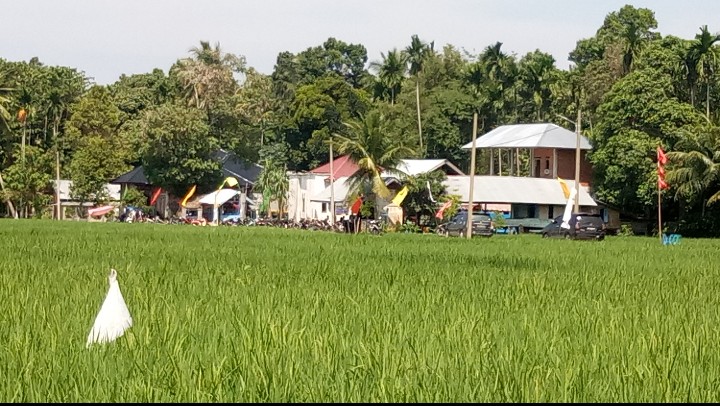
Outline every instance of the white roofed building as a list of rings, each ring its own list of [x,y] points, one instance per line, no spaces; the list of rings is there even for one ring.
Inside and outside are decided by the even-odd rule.
[[[496,150],[509,151],[509,161],[491,159],[490,175],[501,174],[503,165],[509,169],[509,175],[517,175],[523,172],[527,173],[531,177],[550,179],[575,179],[575,167],[576,147],[578,143],[578,137],[576,133],[551,123],[538,123],[534,124],[502,125],[476,139],[475,145],[477,149],[487,149],[494,158]],[[580,158],[580,183],[589,185],[592,180],[592,167],[587,159],[587,152],[593,149],[588,139],[580,134],[579,140]],[[529,168],[519,168],[519,161],[517,157],[521,150],[529,150]],[[468,150],[472,149],[472,141],[461,147]]]

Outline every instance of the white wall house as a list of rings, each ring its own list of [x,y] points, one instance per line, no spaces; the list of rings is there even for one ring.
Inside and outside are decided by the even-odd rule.
[[[289,179],[288,206],[287,212],[290,219],[298,220],[303,219],[318,219],[322,220],[330,218],[330,203],[331,199],[329,163],[307,172],[288,172]],[[392,189],[399,189],[402,178],[406,176],[412,176],[437,170],[442,170],[447,174],[463,175],[463,172],[446,159],[409,159],[401,161],[397,171],[388,171],[383,176],[387,185]],[[349,208],[347,202],[350,187],[347,179],[357,171],[357,165],[350,161],[348,156],[341,156],[334,160],[333,165],[334,179],[334,197],[336,216],[348,215]],[[389,201],[378,199],[375,207],[384,207]]]

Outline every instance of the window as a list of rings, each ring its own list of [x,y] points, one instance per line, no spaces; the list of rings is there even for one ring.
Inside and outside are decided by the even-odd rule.
[[[322,203],[322,205],[321,212],[324,213],[328,212],[328,203]]]
[[[550,160],[548,159],[546,159],[546,168],[544,169],[549,169],[550,167]]]
[[[548,218],[553,218],[554,216],[554,206],[550,205],[548,208]]]

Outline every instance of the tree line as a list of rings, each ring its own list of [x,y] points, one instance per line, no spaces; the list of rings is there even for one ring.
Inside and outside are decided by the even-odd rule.
[[[101,87],[76,68],[43,65],[36,57],[26,62],[0,61],[0,213],[25,217],[47,215],[53,201],[52,179],[73,179],[72,195],[79,200],[103,202],[103,184],[137,165],[143,165],[149,180],[181,197],[194,183],[209,188],[220,180],[219,164],[210,156],[219,147],[264,166],[263,183],[267,188],[287,170],[306,170],[327,161],[330,144],[362,161],[363,171],[356,184],[379,193],[383,187],[372,188],[376,168],[391,168],[402,158],[446,158],[464,169],[469,169],[469,153],[459,148],[472,139],[472,114],[479,113],[479,135],[505,124],[549,122],[575,129],[559,116],[574,117],[582,110],[582,130],[595,147],[589,156],[594,168],[593,195],[600,201],[639,219],[651,219],[657,211],[655,149],[659,144],[669,153],[668,176],[671,188],[664,196],[665,217],[676,221],[689,233],[720,234],[720,140],[718,106],[718,36],[702,25],[693,39],[659,34],[653,11],[628,5],[608,14],[593,37],[580,39],[567,58],[573,63],[569,70],[559,69],[553,56],[538,49],[518,57],[505,51],[501,42],[488,45],[477,55],[447,44],[439,50],[433,42],[412,35],[407,44],[382,53],[380,60],[368,61],[366,47],[333,38],[298,53],[280,52],[271,75],[256,72],[243,56],[224,52],[219,45],[202,41],[168,69],[120,77],[115,83]],[[509,175],[511,159],[520,161],[520,175],[530,172],[529,156],[478,151],[477,173],[488,173],[491,161]]]

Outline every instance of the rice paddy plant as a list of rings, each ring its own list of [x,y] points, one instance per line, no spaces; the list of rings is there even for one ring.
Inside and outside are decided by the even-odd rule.
[[[388,234],[381,236],[337,234],[299,230],[2,220],[0,230],[0,400],[11,402],[310,402],[452,402],[522,401],[537,402],[717,402],[720,398],[720,326],[717,291],[720,287],[719,242],[685,239],[678,246],[662,246],[657,239],[612,237],[600,242],[545,240],[531,234],[468,240],[424,235]],[[120,285],[135,324],[116,342],[85,349],[85,339],[107,290],[107,275],[111,266],[118,270]]]

